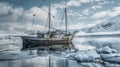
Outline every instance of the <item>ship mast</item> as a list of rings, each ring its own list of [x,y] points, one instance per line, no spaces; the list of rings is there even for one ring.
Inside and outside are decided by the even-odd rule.
[[[48,12],[49,20],[49,32],[48,30],[49,34],[51,32],[50,27],[51,29],[51,9],[50,0],[49,1],[49,14]]]
[[[66,0],[65,1],[65,30],[67,35],[68,33],[68,29],[67,31],[68,26],[67,23],[68,25],[67,14],[67,7]]]

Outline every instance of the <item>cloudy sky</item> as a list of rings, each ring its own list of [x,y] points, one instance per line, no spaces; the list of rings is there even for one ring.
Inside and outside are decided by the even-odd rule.
[[[0,33],[7,32],[24,32],[30,30],[46,30],[44,29],[47,25],[48,19],[48,1],[50,0],[0,0]],[[90,27],[102,22],[110,18],[120,14],[120,0],[67,0],[68,19],[69,25],[69,29],[78,29]],[[62,21],[62,17],[64,17],[63,11],[64,5],[64,0],[51,0],[51,7],[52,21],[52,25],[55,25],[53,26],[58,28],[62,27],[64,24],[64,18]],[[33,18],[34,18],[34,24],[33,22]],[[33,17],[33,15],[37,15],[35,16]],[[32,22],[33,24],[32,26]]]

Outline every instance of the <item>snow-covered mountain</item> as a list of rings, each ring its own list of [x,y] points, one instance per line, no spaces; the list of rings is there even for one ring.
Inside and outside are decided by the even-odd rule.
[[[91,27],[88,31],[88,33],[101,32],[113,32],[120,31],[120,15],[118,15],[106,21],[96,25],[97,26]]]

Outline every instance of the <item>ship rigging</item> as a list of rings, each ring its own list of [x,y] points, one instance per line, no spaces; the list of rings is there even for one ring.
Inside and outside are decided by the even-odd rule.
[[[23,49],[22,47],[23,50],[28,49],[44,49],[45,48],[55,50],[61,49],[59,50],[66,48],[73,48],[74,46],[72,44],[72,40],[76,32],[70,33],[68,33],[68,26],[67,11],[67,5],[65,0],[64,17],[65,15],[64,19],[65,17],[65,31],[56,29],[55,30],[51,30],[52,26],[51,28],[51,15],[52,17],[51,12],[51,0],[49,0],[49,5],[48,18],[49,16],[48,20],[49,18],[48,22],[49,26],[48,24],[48,31],[46,33],[38,32],[35,34],[38,36],[21,36],[23,43]],[[35,15],[36,14],[32,15],[35,16]],[[34,18],[33,21],[34,23]],[[58,47],[59,46],[61,47]]]

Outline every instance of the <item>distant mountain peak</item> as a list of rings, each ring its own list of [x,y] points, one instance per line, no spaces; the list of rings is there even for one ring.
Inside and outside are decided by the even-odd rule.
[[[91,27],[88,31],[88,33],[101,32],[111,32],[120,31],[120,15],[118,15],[114,17],[109,19],[108,20],[96,25],[96,26]]]

